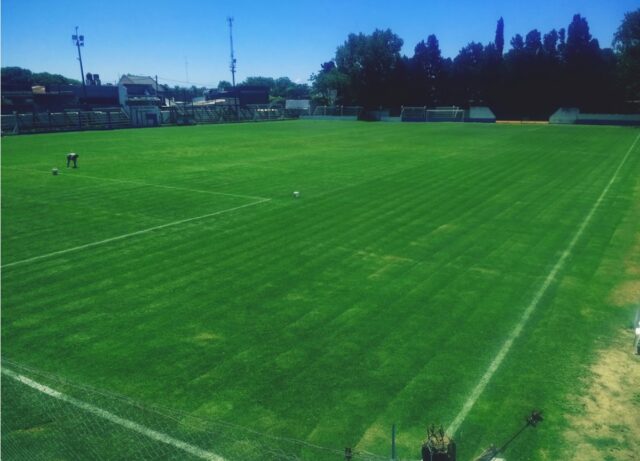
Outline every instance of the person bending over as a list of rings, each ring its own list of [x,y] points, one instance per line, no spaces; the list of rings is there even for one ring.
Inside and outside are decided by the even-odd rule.
[[[68,153],[66,159],[67,157],[67,168],[69,167],[71,162],[73,162],[73,168],[77,168],[77,163],[79,155],[76,153]]]

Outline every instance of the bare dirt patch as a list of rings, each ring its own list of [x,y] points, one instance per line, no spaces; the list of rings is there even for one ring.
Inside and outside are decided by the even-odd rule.
[[[35,426],[34,426],[27,428],[19,429],[14,432],[18,433],[39,433],[47,430],[53,422],[54,421],[48,421]]]
[[[585,384],[586,393],[578,399],[583,409],[582,415],[569,417],[569,428],[565,435],[570,447],[570,452],[566,459],[578,461],[603,460],[637,461],[640,453],[640,439],[637,432],[640,427],[640,357],[632,354],[633,332],[629,329],[621,331],[619,337],[609,349],[601,351],[597,361],[591,369],[592,376]]]
[[[640,305],[640,280],[629,280],[621,284],[611,293],[611,302],[617,306]]]
[[[202,332],[193,337],[193,339],[197,342],[207,342],[211,341],[220,340],[221,336],[215,333],[211,332]]]
[[[632,248],[628,256],[625,261],[625,265],[626,273],[631,276],[640,276],[640,239],[638,239],[636,243]]]

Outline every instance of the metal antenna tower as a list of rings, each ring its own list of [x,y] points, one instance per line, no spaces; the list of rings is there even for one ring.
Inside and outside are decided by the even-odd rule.
[[[230,68],[232,75],[232,86],[235,87],[236,60],[234,54],[233,41],[233,37],[232,30],[234,18],[229,16],[227,19],[229,25],[230,43]]]
[[[86,91],[85,78],[84,74],[83,67],[81,52],[80,48],[84,46],[84,35],[78,35],[78,26],[75,26],[75,35],[72,35],[72,40],[77,48],[78,52],[78,59],[80,64],[82,81],[83,91],[84,96],[86,100]]]

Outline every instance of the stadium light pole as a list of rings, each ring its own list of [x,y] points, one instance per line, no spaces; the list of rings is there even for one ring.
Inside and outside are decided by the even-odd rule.
[[[232,31],[234,18],[230,16],[227,18],[229,26],[230,44],[230,68],[232,75],[232,86],[235,90],[236,85],[235,80],[236,64],[236,60],[234,55],[233,40],[233,36]],[[239,97],[238,93],[234,91],[235,93],[234,97],[235,101],[235,108],[236,118],[238,118],[239,108]]]
[[[229,25],[230,43],[230,68],[232,75],[232,85],[235,89],[235,80],[236,64],[236,60],[234,55],[233,40],[232,30],[234,18],[229,16],[227,19]]]
[[[78,35],[78,26],[75,26],[75,35],[72,35],[72,40],[77,48],[78,52],[78,59],[80,64],[82,84],[83,88],[83,93],[86,101],[87,94],[86,96],[86,88],[83,67],[81,52],[81,47],[84,47],[84,35]]]

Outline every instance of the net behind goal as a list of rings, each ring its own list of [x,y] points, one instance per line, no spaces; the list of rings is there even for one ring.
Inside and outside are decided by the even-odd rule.
[[[362,111],[362,106],[318,106],[314,109],[313,114],[315,116],[348,116],[352,117],[355,116],[359,116]]]
[[[430,108],[426,107],[416,107],[402,106],[401,120],[409,122],[464,122],[464,110],[456,106]]]

